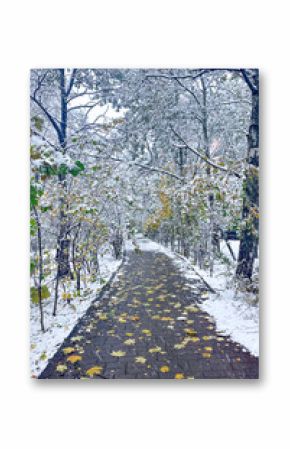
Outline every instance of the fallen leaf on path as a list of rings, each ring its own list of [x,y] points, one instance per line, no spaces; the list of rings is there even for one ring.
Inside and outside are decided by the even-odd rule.
[[[68,365],[62,364],[58,364],[56,368],[56,371],[62,373],[68,369],[67,366]]]
[[[91,377],[94,377],[92,376],[97,375],[101,374],[101,373],[103,369],[101,366],[94,366],[92,367],[86,371],[86,374]]]
[[[115,357],[122,357],[126,355],[126,352],[119,350],[120,351],[115,351],[111,352],[111,355]]]
[[[210,346],[206,346],[204,349],[205,351],[212,352],[213,350],[214,349]]]
[[[81,336],[74,336],[76,337],[72,337],[71,340],[71,341],[76,342],[76,341],[80,341],[85,337]]]
[[[150,330],[148,329],[144,329],[141,331],[144,335],[145,334],[149,336],[153,335],[152,334]]]
[[[203,340],[208,341],[215,339],[215,337],[213,336],[203,336],[203,338],[202,336]]]
[[[150,353],[162,353],[162,348],[158,346],[151,348],[147,351]]]
[[[75,348],[73,347],[65,347],[67,348],[63,348],[63,352],[65,355],[75,352]]]
[[[141,356],[137,356],[136,358],[135,356],[135,361],[136,363],[145,364],[147,359],[145,357]]]
[[[134,338],[130,338],[124,341],[125,346],[126,345],[130,345],[128,346],[132,345],[135,345],[135,340]]]
[[[72,362],[70,363],[75,363],[83,359],[82,358],[82,357],[78,355],[72,355],[68,357],[67,356],[67,361]]]
[[[192,312],[195,313],[199,311],[199,309],[197,307],[193,306],[186,306],[185,308],[188,312]]]
[[[198,333],[194,330],[189,328],[184,329],[184,331],[190,336],[196,336],[197,334]]]

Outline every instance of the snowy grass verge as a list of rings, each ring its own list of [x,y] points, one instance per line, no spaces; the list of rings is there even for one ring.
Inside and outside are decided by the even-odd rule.
[[[30,317],[30,359],[31,373],[32,377],[38,377],[47,365],[48,361],[55,353],[72,330],[78,321],[85,313],[96,297],[109,280],[113,274],[120,266],[122,261],[114,259],[113,255],[106,253],[100,259],[100,274],[95,282],[88,282],[85,289],[90,292],[87,297],[81,296],[73,299],[70,305],[60,298],[58,304],[58,309],[56,317],[52,317],[52,299],[43,301],[45,330],[44,334],[40,329],[39,308],[37,304],[31,304]]]
[[[194,280],[200,280],[199,274],[216,292],[215,294],[208,291],[207,296],[199,305],[202,309],[215,318],[217,330],[221,333],[230,335],[233,340],[239,343],[250,351],[254,356],[259,356],[259,305],[254,302],[254,295],[246,291],[239,290],[234,284],[234,273],[235,263],[227,264],[220,262],[215,264],[214,273],[212,278],[207,271],[201,270],[193,265],[191,261],[172,252],[167,248],[157,243],[143,237],[138,237],[136,242],[141,251],[145,251],[162,252],[172,259],[177,267],[189,281]],[[221,251],[225,256],[229,258],[230,254],[227,247],[224,242],[221,242]],[[231,246],[237,259],[238,253],[238,242],[232,241]],[[127,249],[134,249],[135,245],[130,243]],[[193,287],[189,282],[189,286]]]

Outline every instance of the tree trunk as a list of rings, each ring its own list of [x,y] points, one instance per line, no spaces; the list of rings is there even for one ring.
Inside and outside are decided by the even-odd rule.
[[[58,177],[61,190],[60,205],[60,214],[59,218],[60,222],[60,228],[57,245],[57,255],[56,259],[58,266],[57,272],[59,279],[70,274],[69,251],[70,240],[68,233],[69,226],[67,217],[66,204],[66,174],[59,174]],[[62,149],[62,153],[65,155],[67,147],[67,118],[68,112],[67,95],[65,81],[65,70],[59,68],[60,78],[61,113],[60,129],[59,138],[59,142]]]
[[[81,273],[80,268],[79,271],[78,269],[76,273],[77,283],[77,293],[80,297],[81,287]]]
[[[253,70],[251,75],[250,71],[244,71],[243,75],[252,93],[252,109],[248,137],[248,146],[247,169],[243,187],[243,205],[242,214],[243,222],[242,226],[238,262],[236,276],[252,279],[254,260],[257,252],[259,221],[259,177],[258,173],[259,161],[259,78],[258,70]]]
[[[38,243],[39,261],[39,269],[38,290],[38,298],[40,315],[40,319],[41,329],[44,333],[45,330],[44,323],[43,309],[42,300],[42,290],[43,268],[43,262],[42,247],[42,243],[41,226],[38,214],[36,209],[35,207],[33,208],[37,225],[37,239]]]

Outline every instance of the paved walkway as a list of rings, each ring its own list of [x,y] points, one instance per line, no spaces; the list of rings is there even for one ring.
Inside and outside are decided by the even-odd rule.
[[[196,280],[195,290],[187,286],[188,282],[182,275],[167,256],[161,253],[141,251],[142,253],[129,252],[127,261],[115,279],[112,286],[100,302],[93,305],[66,340],[39,378],[95,378],[114,379],[118,378],[137,379],[173,379],[194,378],[198,379],[233,378],[239,379],[258,378],[258,359],[228,337],[220,335],[216,330],[214,319],[198,307],[201,297],[201,284]]]

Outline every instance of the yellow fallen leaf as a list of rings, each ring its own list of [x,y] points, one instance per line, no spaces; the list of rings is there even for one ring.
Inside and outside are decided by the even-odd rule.
[[[128,332],[127,332],[125,335],[129,337],[131,337],[135,334]]]
[[[164,316],[166,317],[162,317],[161,320],[162,321],[173,321],[173,319],[174,318],[170,317]]]
[[[99,320],[107,320],[108,318],[106,313],[103,313],[99,315]]]
[[[145,357],[141,356],[137,356],[136,358],[135,356],[135,361],[136,363],[145,364],[147,359]]]
[[[158,346],[151,348],[147,351],[150,353],[156,353],[160,352],[160,353],[162,352],[162,348]]]
[[[122,317],[121,317],[117,320],[121,323],[126,323],[126,319]]]
[[[212,352],[213,350],[214,349],[210,346],[206,346],[204,349],[205,351]]]
[[[209,352],[204,352],[206,353],[202,353],[202,356],[205,358],[210,358],[211,357],[211,353]]]
[[[148,329],[143,329],[141,332],[144,334],[151,336],[152,334],[150,330]]]
[[[181,344],[175,344],[174,347],[176,349],[184,349],[185,348],[185,344],[183,343],[179,343]]]
[[[68,357],[67,356],[67,361],[72,362],[70,363],[75,363],[83,359],[82,358],[82,357],[78,355],[72,355]]]
[[[63,348],[63,352],[65,355],[75,352],[75,348],[71,347],[65,347],[67,348]]]
[[[170,371],[170,368],[167,366],[165,365],[161,367],[160,370],[162,373],[166,373]]]
[[[180,373],[176,373],[175,375],[175,379],[184,379],[184,377],[185,379],[184,374]]]
[[[176,308],[180,308],[181,307],[181,303],[180,302],[176,302],[178,303],[175,303],[173,307]]]
[[[72,337],[71,340],[71,341],[76,342],[76,341],[80,341],[85,337],[81,336],[74,336],[76,337]]]
[[[195,313],[199,311],[199,309],[197,307],[193,306],[186,306],[185,308],[188,312],[192,312]]]
[[[198,337],[191,337],[190,340],[191,341],[195,343],[195,342],[199,342],[200,340],[200,338]]]
[[[94,366],[92,367],[86,371],[86,374],[91,377],[94,377],[92,376],[97,375],[101,374],[101,373],[103,369],[101,366]]]
[[[115,351],[111,352],[111,355],[115,357],[122,357],[126,355],[126,352],[119,350],[120,351]]]
[[[134,345],[135,343],[135,339],[131,338],[130,338],[124,341],[125,346],[126,345]]]
[[[202,336],[203,340],[207,341],[211,340],[215,338],[214,336],[203,336],[203,338]]]
[[[67,366],[68,365],[62,364],[58,364],[56,368],[56,371],[62,373],[68,369]]]
[[[185,328],[184,331],[190,336],[196,336],[197,332],[194,330],[189,328]]]

